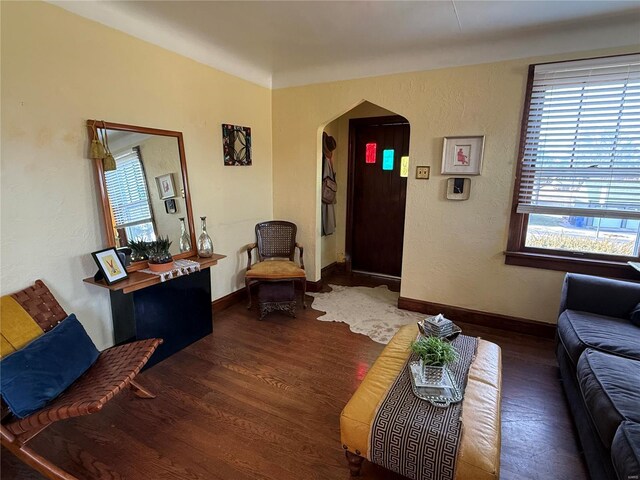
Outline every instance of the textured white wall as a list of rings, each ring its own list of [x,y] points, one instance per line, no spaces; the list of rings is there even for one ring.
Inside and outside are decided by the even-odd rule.
[[[108,290],[84,284],[81,279],[93,275],[96,267],[89,253],[105,246],[92,162],[87,158],[88,144],[85,120],[95,118],[113,122],[183,131],[196,230],[199,234],[199,215],[206,215],[216,252],[228,256],[212,269],[213,299],[242,287],[246,259],[241,248],[254,240],[254,224],[272,218],[271,99],[270,91],[72,14],[55,6],[38,2],[1,2],[1,100],[2,104],[1,149],[1,202],[0,287],[3,294],[17,290],[42,277],[68,312],[75,312],[97,345],[102,348],[113,343]],[[224,167],[222,158],[221,131],[222,122],[253,127],[253,167]]]

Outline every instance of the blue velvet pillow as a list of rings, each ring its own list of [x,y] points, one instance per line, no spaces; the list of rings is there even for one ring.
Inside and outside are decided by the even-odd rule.
[[[71,314],[53,329],[37,338],[23,348],[2,359],[0,363],[0,393],[12,412],[19,418],[23,418],[40,409],[64,391],[90,367],[98,358],[99,352],[74,314]]]
[[[634,309],[632,311],[630,317],[632,323],[639,327],[640,327],[640,303],[638,303]]]

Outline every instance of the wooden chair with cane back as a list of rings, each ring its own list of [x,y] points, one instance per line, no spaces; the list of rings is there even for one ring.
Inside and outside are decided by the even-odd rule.
[[[94,364],[65,391],[40,410],[23,418],[15,417],[2,403],[1,444],[25,463],[50,479],[65,480],[77,480],[74,476],[63,470],[28,447],[27,443],[54,422],[66,419],[90,414],[100,411],[106,403],[126,387],[130,387],[139,398],[156,398],[153,394],[133,380],[163,340],[154,338],[113,347],[102,351]],[[3,356],[22,348],[27,340],[26,331],[36,329],[36,337],[51,330],[68,316],[47,287],[40,279],[33,286],[2,298],[2,321],[0,325]]]
[[[306,274],[304,269],[303,246],[296,242],[297,227],[294,223],[286,221],[269,221],[260,223],[255,226],[256,242],[251,244],[247,247],[248,262],[245,277],[245,281],[248,297],[248,308],[251,308],[252,301],[251,292],[251,286],[260,282],[299,281],[302,287],[302,306],[306,308],[305,302],[306,286]],[[252,263],[252,251],[257,248],[257,263]],[[295,263],[295,248],[299,249],[299,265]]]

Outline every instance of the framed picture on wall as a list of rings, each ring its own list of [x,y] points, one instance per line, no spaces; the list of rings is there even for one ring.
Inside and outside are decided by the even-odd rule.
[[[128,274],[115,248],[111,247],[106,249],[95,252],[91,254],[99,269],[99,273],[101,273],[107,285],[110,285],[128,278]]]
[[[176,196],[174,183],[173,180],[173,173],[168,174],[156,177],[157,188],[158,186],[159,198],[162,200],[171,198]]]
[[[223,148],[223,157],[225,166],[252,166],[251,140],[251,128],[242,126],[227,124],[222,124]]]
[[[445,175],[480,175],[482,163],[484,144],[484,136],[473,136],[469,137],[444,137],[442,164],[441,174]]]

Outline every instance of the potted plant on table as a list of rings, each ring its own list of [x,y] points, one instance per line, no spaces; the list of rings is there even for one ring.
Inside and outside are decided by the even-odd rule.
[[[415,341],[411,345],[411,349],[419,358],[424,381],[436,385],[442,383],[445,367],[455,362],[458,357],[458,353],[450,342],[434,336],[422,337]]]
[[[157,272],[163,272],[171,270],[174,268],[174,262],[172,256],[169,251],[170,246],[172,243],[169,238],[160,236],[156,241],[148,242],[147,249],[147,254],[150,270]]]
[[[147,260],[147,253],[149,242],[141,239],[136,239],[134,240],[129,240],[128,246],[131,250],[131,261],[138,261]]]

